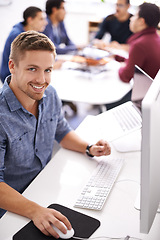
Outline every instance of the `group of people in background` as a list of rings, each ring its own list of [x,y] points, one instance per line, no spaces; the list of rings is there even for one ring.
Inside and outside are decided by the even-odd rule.
[[[129,56],[128,59],[124,59],[116,55],[116,60],[124,62],[119,70],[120,79],[125,82],[129,82],[133,76],[134,72],[134,66],[135,64],[142,68],[149,75],[154,78],[160,67],[160,60],[159,56],[160,48],[160,37],[157,33],[157,29],[160,19],[160,12],[159,7],[154,4],[148,3],[144,3],[139,6],[137,12],[134,16],[129,12],[130,4],[130,0],[117,0],[115,13],[110,15],[105,18],[100,25],[99,30],[96,34],[92,42],[92,44],[98,48],[108,51],[112,48],[116,48],[125,50],[129,52]],[[66,12],[65,9],[65,0],[47,0],[45,12],[36,7],[29,7],[24,11],[23,16],[24,20],[13,27],[6,41],[4,48],[0,73],[2,82],[4,82],[5,78],[10,74],[8,66],[8,63],[10,51],[10,46],[15,37],[23,31],[32,30],[42,32],[52,40],[56,48],[56,54],[66,54],[81,48],[72,42],[67,33],[64,22]],[[111,37],[111,41],[109,43],[104,41],[103,39],[106,33],[109,33]]]
[[[134,74],[134,68],[135,64],[142,68],[150,77],[154,78],[158,71],[160,67],[160,60],[159,56],[160,50],[160,37],[157,32],[158,25],[160,21],[160,11],[159,7],[154,4],[145,2],[138,7],[138,10],[134,16],[128,12],[130,5],[129,0],[117,0],[116,9],[115,14],[110,15],[106,17],[100,26],[100,31],[96,34],[94,42],[98,46],[102,49],[106,49],[106,51],[108,47],[113,47],[121,49],[126,49],[129,53],[129,57],[126,59],[117,57],[116,59],[124,62],[119,70],[119,75],[121,80],[125,82],[129,82]],[[101,40],[106,32],[111,33],[111,41],[109,44]]]
[[[128,51],[128,58],[126,59],[120,56],[115,56],[116,60],[121,62],[119,70],[119,76],[122,81],[126,82],[130,82],[134,75],[135,69],[135,65],[137,65],[151,77],[154,79],[157,73],[160,68],[160,60],[159,56],[160,52],[160,37],[157,31],[158,25],[160,21],[160,8],[154,4],[145,2],[139,6],[137,11],[134,16],[128,12],[131,3],[127,0],[117,0],[116,9],[115,14],[110,15],[106,17],[100,26],[100,31],[96,34],[94,42],[99,48],[106,50],[112,48],[124,49]],[[131,99],[131,91],[119,101],[111,104],[107,104],[106,106],[108,110],[127,101]],[[106,32],[111,33],[111,41],[109,44],[104,42],[102,38]]]

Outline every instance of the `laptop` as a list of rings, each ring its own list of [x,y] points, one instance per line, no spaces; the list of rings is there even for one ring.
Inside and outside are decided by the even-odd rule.
[[[135,66],[135,72],[133,80],[134,81],[132,91],[131,100],[134,104],[135,105],[140,109],[141,109],[141,103],[149,88],[153,80],[150,76],[139,67],[136,64]]]
[[[139,142],[137,140],[136,142],[137,136],[134,132],[141,129],[142,125],[141,108],[141,103],[144,97],[153,81],[153,79],[146,73],[140,68],[136,65],[135,68],[135,73],[133,79],[133,84],[131,97],[131,101],[129,101],[114,108],[101,114],[103,116],[102,118],[104,122],[105,120],[104,114],[105,115],[106,115],[107,122],[111,123],[109,127],[107,129],[107,133],[106,131],[102,133],[102,137],[113,143],[117,150],[120,151],[124,152],[129,151],[125,148],[127,148],[127,144],[131,143],[129,137],[133,140],[135,137],[135,143],[138,142],[135,146],[130,147],[130,151],[134,151],[140,150],[140,144],[141,138],[139,134]],[[124,137],[124,139],[121,138]]]

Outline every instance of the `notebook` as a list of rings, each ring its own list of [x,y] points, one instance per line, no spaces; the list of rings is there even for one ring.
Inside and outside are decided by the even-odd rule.
[[[48,207],[51,208],[52,208],[60,212],[68,218],[71,223],[73,228],[75,232],[74,236],[77,237],[84,238],[88,238],[98,229],[100,225],[100,221],[87,215],[81,213],[66,207],[62,205],[57,204],[53,204]],[[57,238],[45,236],[40,230],[36,228],[32,221],[31,221],[21,229],[13,236],[13,240],[53,240]],[[72,239],[74,238],[69,238]]]

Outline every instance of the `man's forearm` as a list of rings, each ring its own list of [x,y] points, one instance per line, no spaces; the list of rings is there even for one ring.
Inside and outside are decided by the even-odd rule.
[[[35,211],[36,207],[38,207],[39,206],[35,203],[27,199],[18,192],[5,183],[4,182],[0,182],[0,197],[1,195],[0,202],[0,208],[4,209],[8,211],[13,212],[15,213],[29,218],[32,219],[33,211]]]
[[[83,140],[73,131],[71,131],[64,137],[60,143],[62,146],[62,147],[66,148],[70,150],[77,151],[83,153],[87,152],[86,151],[86,148],[88,144],[89,143]],[[109,155],[111,152],[111,148],[108,142],[103,140],[99,140],[97,143],[93,144],[91,148],[89,150],[91,155],[94,156],[98,156]]]
[[[83,153],[85,153],[86,148],[88,144],[87,142],[83,140],[73,131],[70,132],[64,137],[60,143],[62,147],[66,148],[67,149]]]
[[[24,216],[32,220],[36,227],[43,233],[48,236],[52,235],[53,236],[57,238],[60,236],[55,232],[55,231],[52,226],[51,223],[57,227],[58,227],[59,223],[59,221],[61,221],[65,224],[68,229],[71,229],[71,225],[67,218],[59,212],[53,209],[46,208],[42,207],[34,202],[31,201],[27,199],[15,190],[10,187],[10,186],[3,182],[0,182],[0,197],[1,195],[0,202],[0,208],[2,208],[14,213]],[[62,227],[62,232],[66,234],[66,228]]]

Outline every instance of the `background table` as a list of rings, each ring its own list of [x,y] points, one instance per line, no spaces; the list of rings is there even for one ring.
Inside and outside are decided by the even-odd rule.
[[[131,90],[132,86],[130,83],[125,83],[120,80],[118,75],[118,71],[120,64],[113,60],[107,64],[107,71],[97,74],[87,74],[79,71],[73,70],[64,69],[54,70],[53,72],[51,84],[57,91],[60,98],[65,101],[71,101],[89,103],[95,105],[102,105],[120,100],[124,96]]]

